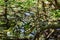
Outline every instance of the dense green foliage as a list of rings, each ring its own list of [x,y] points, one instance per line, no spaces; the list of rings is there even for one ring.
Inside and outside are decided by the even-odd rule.
[[[16,39],[18,38],[22,39],[20,38],[24,39],[25,38],[30,38],[28,39],[32,38],[33,40],[37,38],[37,40],[40,38],[41,40],[41,37],[44,37],[44,33],[41,33],[45,30],[50,28],[57,29],[55,28],[60,28],[60,22],[59,24],[60,20],[60,7],[59,9],[60,5],[59,6],[60,3],[55,0],[51,1],[52,0],[48,1],[50,0],[24,0],[26,1],[22,0],[23,1],[19,0],[0,0],[0,30],[3,35],[4,36],[0,38],[4,40],[6,40],[4,39],[8,40],[7,37],[10,39],[10,38],[18,40]],[[4,34],[5,32],[5,36]],[[41,36],[38,36],[39,35]]]

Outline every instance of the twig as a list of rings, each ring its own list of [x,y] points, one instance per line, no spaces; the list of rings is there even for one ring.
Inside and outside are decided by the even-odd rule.
[[[50,36],[54,31],[54,28],[49,35],[46,37],[49,38]]]

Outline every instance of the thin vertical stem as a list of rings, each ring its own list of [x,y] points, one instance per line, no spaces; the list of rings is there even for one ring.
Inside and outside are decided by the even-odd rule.
[[[56,9],[60,8],[58,3],[57,0],[53,0],[55,1],[55,7]]]
[[[35,39],[39,40],[39,34],[38,30],[39,26],[39,16],[40,18],[39,11],[39,0],[37,0],[37,8],[36,19],[37,23],[36,24],[36,30],[37,30],[36,34],[34,38],[34,40],[37,40]]]
[[[4,16],[6,21],[6,25],[7,29],[9,28],[7,16],[8,11],[7,13],[7,4],[8,0],[4,0],[5,4],[5,11]]]
[[[58,4],[57,0],[54,0],[56,5],[58,5]]]
[[[5,16],[4,14],[5,18],[6,20],[7,18],[7,1],[9,0],[5,0]]]
[[[45,8],[45,4],[43,0],[42,3],[43,10],[46,14]]]

